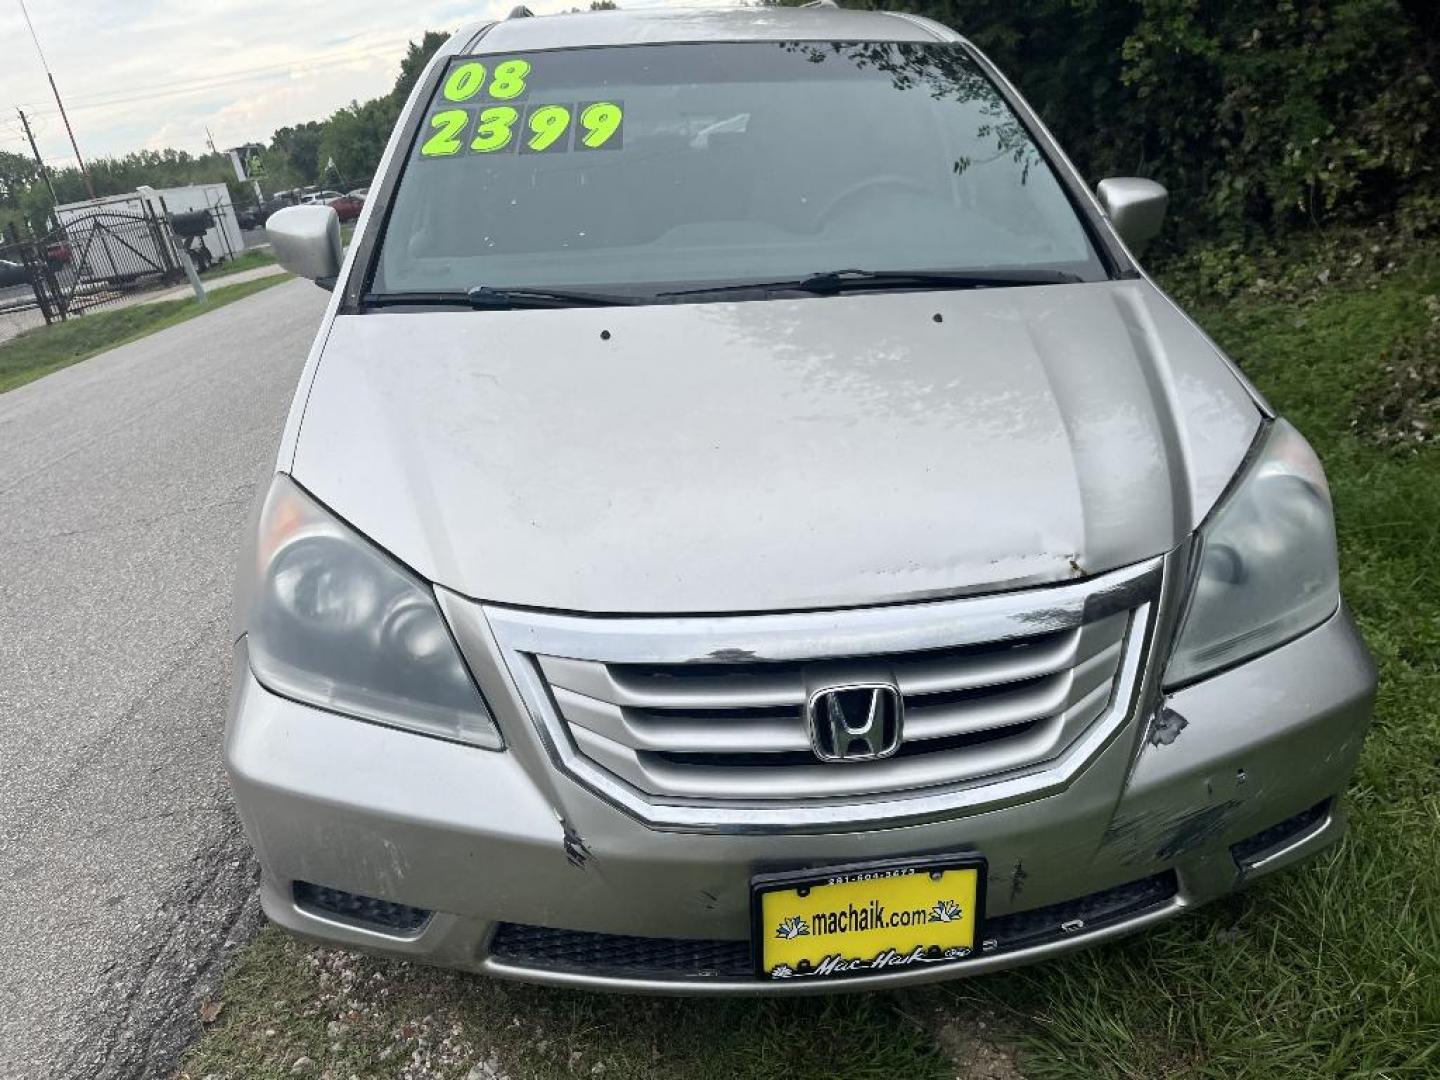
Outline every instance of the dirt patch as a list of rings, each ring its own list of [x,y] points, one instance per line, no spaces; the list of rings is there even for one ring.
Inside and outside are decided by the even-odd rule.
[[[1025,1080],[1018,1059],[1018,1050],[1010,1040],[998,1014],[985,1008],[956,1001],[932,1007],[929,1019],[930,1032],[953,1070],[954,1080]]]

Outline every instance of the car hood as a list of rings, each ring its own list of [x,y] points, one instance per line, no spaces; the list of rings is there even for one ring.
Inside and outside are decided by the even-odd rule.
[[[1097,573],[1169,550],[1199,523],[1241,463],[1262,419],[1253,398],[1206,338],[1145,281],[1097,284],[612,308],[339,315],[333,321],[308,397],[292,464],[295,478],[344,519],[430,580],[470,597],[503,603],[587,612],[723,612],[845,606],[1011,588]]]

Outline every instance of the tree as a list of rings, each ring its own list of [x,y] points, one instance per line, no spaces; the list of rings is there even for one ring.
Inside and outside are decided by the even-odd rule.
[[[272,192],[304,186],[313,181],[313,173],[303,173],[294,165],[286,151],[272,146],[261,153],[252,165],[252,174],[260,183],[263,191]]]
[[[19,207],[21,193],[39,178],[39,172],[33,160],[27,156],[0,150],[0,207],[14,209]]]
[[[338,175],[316,176],[320,183],[341,183],[352,187],[368,183],[375,172],[397,118],[400,107],[393,97],[385,96],[362,103],[354,102],[334,113],[326,123],[320,145],[319,161],[322,171],[328,160],[333,160]]]
[[[29,226],[23,208],[22,198],[32,185],[43,190],[43,184],[38,184],[39,172],[32,159],[22,154],[0,151],[0,235],[12,225],[21,228]]]
[[[1238,236],[1250,231],[1277,232],[1340,218],[1362,219],[1388,213],[1405,197],[1440,192],[1440,146],[1433,137],[1440,108],[1440,4],[1427,0],[1014,0],[843,0],[851,7],[910,10],[959,29],[1015,80],[1087,176],[1148,175],[1166,184],[1172,194],[1171,238]],[[789,5],[801,0],[759,0]]]
[[[324,161],[320,156],[320,145],[324,132],[324,123],[320,121],[310,121],[297,125],[278,129],[272,136],[271,148],[282,153],[284,162],[299,179],[298,183],[312,183]],[[266,164],[267,170],[271,163],[267,160]]]
[[[401,69],[391,94],[397,104],[403,105],[428,62],[435,53],[448,39],[451,34],[441,31],[427,31],[419,43],[413,41],[409,42],[406,54],[401,63]]]

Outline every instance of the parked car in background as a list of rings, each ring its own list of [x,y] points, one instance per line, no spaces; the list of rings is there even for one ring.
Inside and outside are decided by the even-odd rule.
[[[258,209],[257,216],[261,227],[265,226],[275,212],[297,204],[293,198],[286,196],[277,196],[263,202]]]
[[[5,259],[0,259],[0,289],[25,284],[29,281],[29,275],[25,266],[21,263]]]
[[[243,230],[252,230],[260,227],[262,223],[261,216],[261,206],[257,205],[237,210],[236,216],[239,227]]]
[[[351,222],[358,218],[364,206],[364,199],[351,195],[345,195],[332,200],[327,204],[335,211],[340,222],[345,223]]]
[[[301,204],[305,205],[320,204],[324,205],[328,204],[333,200],[342,197],[342,193],[331,190],[323,190],[306,194],[301,199]]]
[[[816,6],[511,18],[465,28],[438,51],[399,122],[374,183],[378,205],[345,251],[330,207],[296,206],[271,222],[279,263],[333,290],[241,562],[225,757],[271,919],[306,938],[508,977],[594,988],[726,994],[895,986],[1030,963],[1158,924],[1314,854],[1344,833],[1343,794],[1370,724],[1377,672],[1341,597],[1332,503],[1318,456],[1137,261],[1164,221],[1166,190],[1143,177],[1110,177],[1091,190],[1010,83],[966,39],[923,17]]]
[[[348,193],[351,197],[357,198],[363,201],[368,198],[370,188],[368,187],[361,187],[353,190]]]

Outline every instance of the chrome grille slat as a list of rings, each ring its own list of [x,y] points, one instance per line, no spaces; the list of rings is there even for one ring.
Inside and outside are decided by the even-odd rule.
[[[725,831],[779,828],[830,829],[907,818],[907,806],[980,806],[1056,790],[1117,733],[1135,705],[1160,593],[1163,561],[1156,561],[1050,589],[848,611],[731,616],[590,617],[484,607],[483,618],[552,758],[573,778],[656,827]],[[892,757],[859,763],[827,763],[813,758],[803,702],[816,687],[894,680],[905,705],[902,746]],[[483,610],[441,597],[452,620]]]
[[[541,667],[552,686],[621,706],[644,708],[727,708],[790,705],[800,705],[805,699],[804,685],[797,672],[793,677],[758,673],[753,677],[722,676],[640,680],[626,677],[626,667],[564,657],[539,656]]]
[[[805,685],[797,664],[779,672],[741,670],[730,674],[709,674],[717,665],[674,665],[662,675],[636,665],[612,664],[573,658],[541,655],[537,658],[550,685],[625,707],[709,709],[798,705],[805,701]],[[1017,682],[1065,669],[1091,655],[1098,641],[1112,643],[1117,623],[1125,620],[1124,612],[1086,626],[1046,636],[1037,641],[1016,643],[1000,651],[938,650],[892,660],[888,663],[903,694],[930,694]],[[839,671],[847,664],[845,657],[831,661]],[[701,667],[705,674],[688,674],[687,667]]]
[[[718,712],[708,717],[664,718],[615,705],[557,687],[552,690],[561,713],[572,726],[578,726],[635,750],[667,750],[696,753],[719,753],[743,750],[778,751],[808,750],[809,740],[802,726],[790,718],[754,718]]]
[[[995,694],[978,701],[963,701],[950,705],[926,706],[924,697],[907,701],[905,736],[907,741],[919,741],[972,733],[1019,724],[1053,715],[1102,686],[1108,688],[1118,666],[1122,642],[1117,640],[1110,647],[1073,668],[1038,683],[1004,687]]]
[[[1063,670],[1074,662],[1082,637],[1082,631],[1077,629],[1058,634],[1034,644],[1015,645],[999,654],[928,658],[924,656],[892,664],[899,688],[906,696],[965,690],[1011,682],[1018,682]]]

